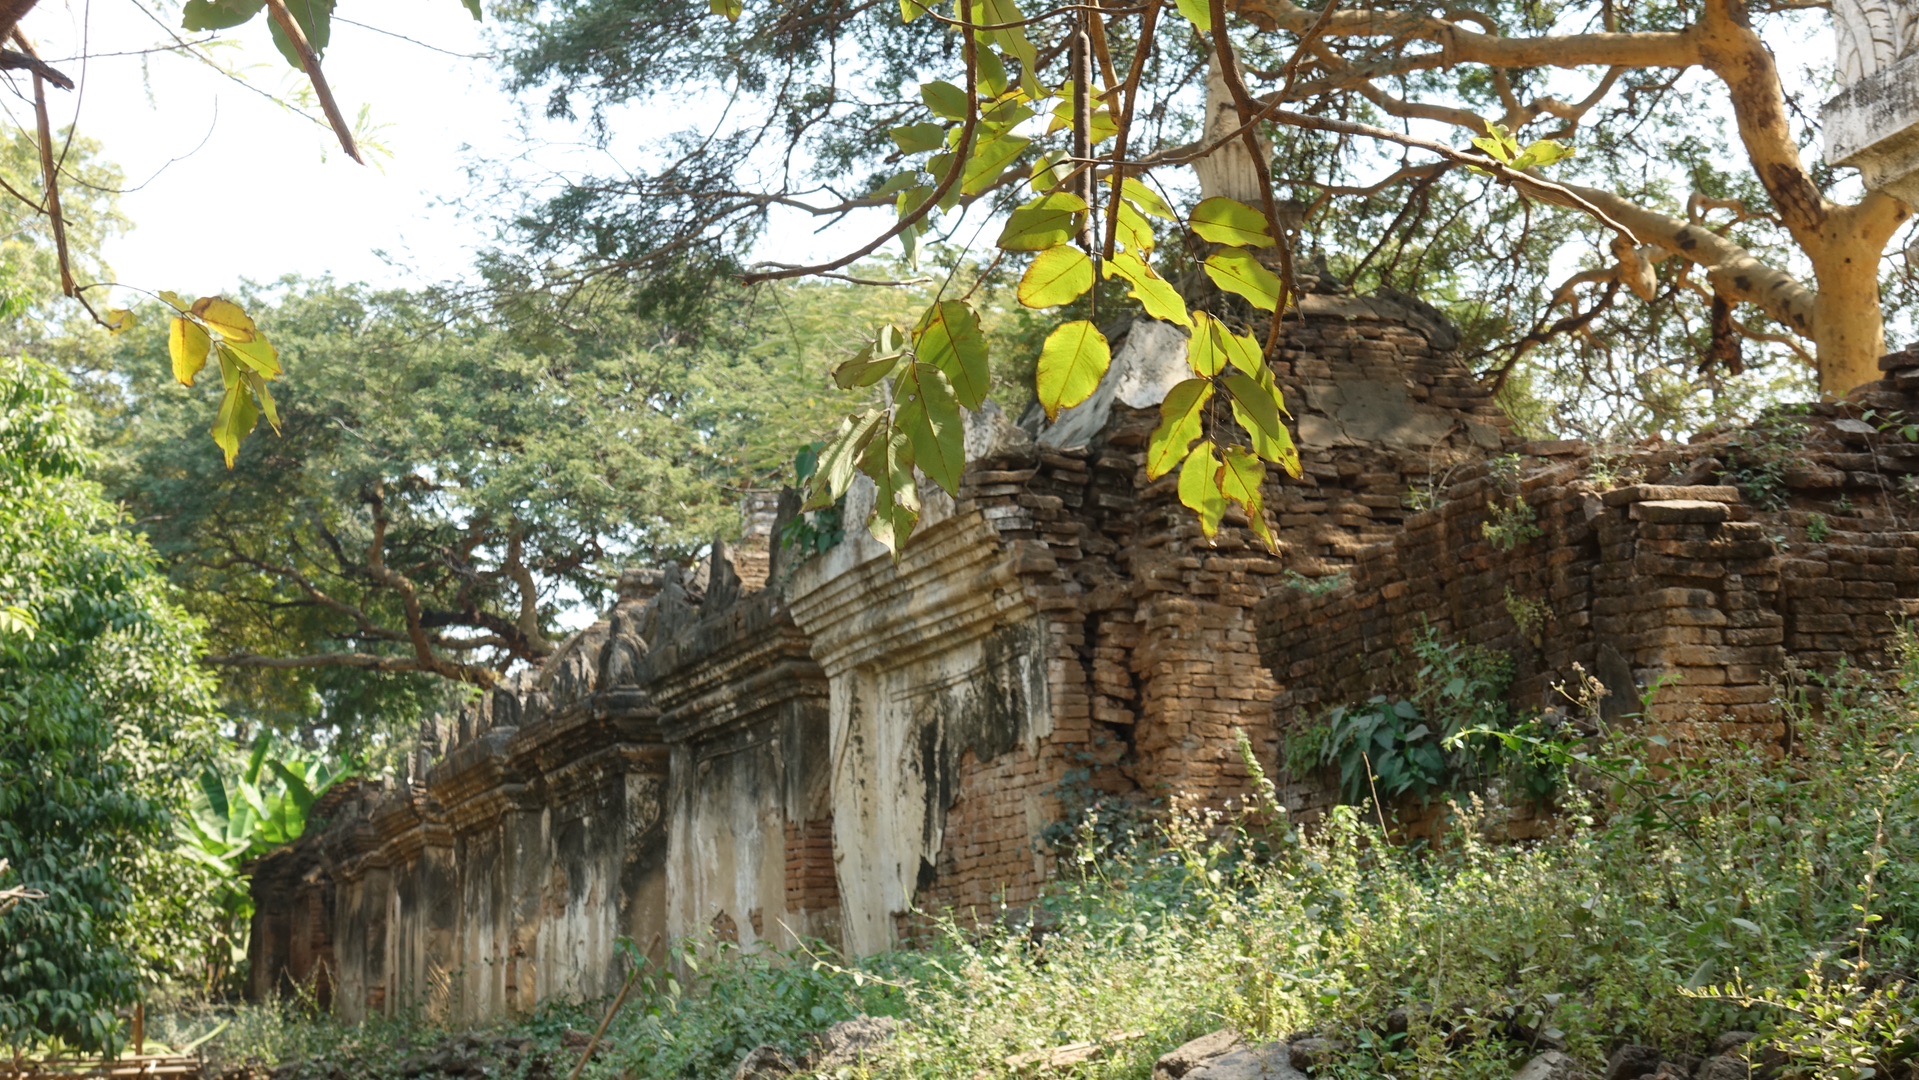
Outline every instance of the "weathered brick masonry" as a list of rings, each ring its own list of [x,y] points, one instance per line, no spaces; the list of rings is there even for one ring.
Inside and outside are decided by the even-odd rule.
[[[1684,676],[1660,702],[1660,721],[1768,732],[1769,677],[1790,649],[1822,664],[1882,649],[1890,611],[1919,587],[1898,478],[1919,462],[1858,418],[1861,408],[1909,408],[1905,369],[1854,405],[1815,411],[1775,484],[1790,508],[1757,514],[1718,474],[1758,468],[1738,432],[1633,458],[1646,483],[1601,490],[1585,448],[1561,443],[1489,469],[1493,455],[1519,449],[1488,393],[1455,358],[1453,331],[1409,299],[1311,296],[1276,359],[1308,465],[1302,481],[1274,479],[1267,500],[1283,551],[1268,555],[1238,521],[1207,542],[1166,479],[1148,484],[1141,461],[1163,389],[1184,374],[1184,339],[1160,323],[1133,328],[1100,395],[1036,435],[992,414],[968,431],[970,467],[957,498],[928,495],[921,531],[897,563],[860,531],[798,566],[769,543],[781,525],[765,505],[750,515],[746,539],[697,571],[630,571],[614,608],[550,659],[432,735],[409,773],[335,796],[319,830],[255,866],[254,990],[315,981],[346,1017],[419,1005],[475,1020],[613,987],[622,935],[659,956],[668,940],[707,934],[749,946],[818,937],[867,954],[912,934],[920,914],[950,910],[970,919],[1031,902],[1053,872],[1053,839],[1074,806],[1101,795],[1153,805],[1173,794],[1218,801],[1246,788],[1236,730],[1274,767],[1287,734],[1335,703],[1372,693],[1422,628],[1514,653],[1520,703],[1536,706],[1575,662],[1618,680]],[[1541,534],[1504,550],[1481,535],[1490,500],[1511,511],[1523,497]],[[1522,633],[1507,593],[1546,604],[1551,618]],[[1302,810],[1327,800],[1317,776],[1285,788]],[[871,490],[854,489],[846,519],[862,521]]]

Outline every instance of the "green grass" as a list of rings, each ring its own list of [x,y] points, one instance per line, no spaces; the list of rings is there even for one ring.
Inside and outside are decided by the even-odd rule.
[[[929,947],[854,963],[816,949],[783,956],[707,950],[696,971],[644,978],[587,1076],[727,1077],[744,1052],[762,1042],[803,1051],[810,1032],[861,1012],[899,1017],[906,1025],[875,1077],[1004,1075],[1007,1056],[1087,1040],[1111,1045],[1077,1076],[1145,1079],[1158,1055],[1189,1038],[1226,1026],[1263,1040],[1316,1031],[1345,1041],[1349,1051],[1321,1074],[1337,1077],[1437,1076],[1507,1080],[1528,1051],[1509,1037],[1513,1024],[1558,1029],[1574,1055],[1596,1064],[1626,1040],[1694,1054],[1727,1029],[1757,1029],[1806,1076],[1901,1075],[1919,1015],[1902,986],[1919,956],[1919,726],[1912,689],[1870,694],[1842,679],[1823,689],[1821,710],[1795,709],[1798,742],[1790,761],[1768,748],[1707,746],[1694,761],[1645,762],[1669,750],[1615,739],[1579,747],[1554,837],[1526,844],[1491,843],[1480,835],[1486,807],[1462,797],[1451,834],[1439,845],[1408,848],[1384,843],[1374,811],[1344,807],[1314,829],[1299,829],[1268,805],[1238,817],[1191,809],[1129,832],[1089,817],[1066,861],[1071,874],[1034,913],[1006,913],[982,931],[949,923]],[[415,1024],[338,1028],[320,1019],[285,1016],[214,1040],[227,1059],[354,1061],[353,1075],[380,1077],[438,1035]],[[564,1030],[591,1031],[597,1009],[554,1009],[493,1035],[532,1038],[570,1068]],[[1412,1016],[1404,1036],[1384,1036],[1383,1021],[1397,1007]]]

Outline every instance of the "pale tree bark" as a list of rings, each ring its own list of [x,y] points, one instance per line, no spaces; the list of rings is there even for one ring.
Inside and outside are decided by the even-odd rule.
[[[1705,271],[1715,290],[1728,300],[1752,304],[1812,346],[1823,392],[1836,396],[1878,376],[1877,362],[1886,345],[1878,273],[1883,250],[1913,210],[1887,194],[1872,193],[1855,205],[1835,204],[1821,192],[1802,160],[1774,56],[1754,29],[1743,0],[1708,0],[1697,22],[1678,30],[1505,37],[1495,32],[1493,21],[1470,9],[1448,8],[1447,17],[1350,7],[1325,15],[1287,0],[1238,0],[1236,10],[1260,29],[1352,45],[1381,42],[1379,55],[1363,60],[1317,48],[1321,73],[1268,105],[1274,119],[1287,123],[1278,105],[1348,91],[1400,119],[1443,122],[1479,136],[1490,119],[1515,130],[1541,117],[1556,117],[1571,132],[1622,70],[1704,68],[1726,86],[1740,141],[1783,226],[1813,269],[1811,284],[1757,258],[1719,232],[1639,204],[1610,192],[1565,183],[1556,191],[1525,188],[1530,196],[1604,217],[1608,227],[1623,228],[1626,250],[1649,249],[1659,256],[1685,260]],[[1506,112],[1487,119],[1455,106],[1397,99],[1384,88],[1383,79],[1468,65],[1490,68]],[[1598,90],[1582,103],[1568,103],[1545,97],[1523,102],[1512,90],[1511,72],[1539,68],[1607,70]],[[1614,274],[1628,284],[1634,268],[1622,264]]]

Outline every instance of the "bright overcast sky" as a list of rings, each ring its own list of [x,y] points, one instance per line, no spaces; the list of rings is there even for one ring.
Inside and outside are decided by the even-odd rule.
[[[128,0],[43,0],[22,26],[43,56],[84,83],[79,96],[51,90],[56,128],[79,109],[79,131],[97,140],[128,177],[121,208],[137,227],[110,245],[106,255],[119,280],[138,287],[201,293],[229,290],[243,279],[266,282],[288,273],[388,284],[414,284],[458,276],[471,266],[471,254],[491,238],[487,216],[449,204],[476,191],[467,171],[475,162],[507,163],[529,183],[550,182],[556,169],[574,175],[607,169],[613,161],[592,147],[555,145],[578,132],[540,120],[538,95],[523,103],[502,91],[488,41],[489,27],[471,20],[457,0],[348,0],[339,6],[324,63],[329,82],[350,120],[366,105],[386,155],[371,155],[367,167],[347,159],[330,132],[268,99],[299,93],[305,81],[271,46],[264,15],[223,36],[234,44],[217,50],[222,62],[246,75],[245,86],[199,60],[176,53],[125,56],[174,42],[173,28],[154,21]],[[763,254],[783,258],[808,256],[823,242],[783,228],[792,239]],[[622,141],[628,147],[669,130],[641,131],[629,111]],[[5,101],[15,123],[32,118],[10,94]],[[679,128],[689,115],[680,109],[672,121]]]

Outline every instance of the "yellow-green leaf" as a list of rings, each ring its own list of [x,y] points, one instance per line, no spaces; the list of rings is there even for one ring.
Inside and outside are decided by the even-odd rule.
[[[1256,261],[1251,253],[1241,248],[1227,248],[1216,252],[1205,261],[1204,268],[1208,275],[1222,290],[1242,296],[1262,310],[1273,312],[1278,310],[1282,290],[1282,286],[1277,276]]]
[[[236,462],[241,443],[257,424],[260,415],[246,387],[240,383],[227,388],[212,431],[215,442],[224,451],[227,468],[232,469]]]
[[[1066,242],[1078,233],[1087,207],[1084,199],[1067,192],[1054,190],[1012,211],[996,245],[1008,251],[1042,251]]]
[[[1123,181],[1121,192],[1123,199],[1147,215],[1170,221],[1178,220],[1171,208],[1160,195],[1150,189],[1140,179],[1129,177]]]
[[[258,406],[264,413],[276,435],[281,434],[281,426],[276,405],[265,378],[253,371],[247,371],[242,374],[245,387],[250,391]]]
[[[1241,385],[1238,389],[1251,397],[1262,394],[1270,404],[1270,414],[1266,408],[1251,409],[1241,405],[1239,393],[1233,393],[1233,407],[1235,419],[1248,433],[1254,452],[1261,458],[1279,465],[1295,478],[1302,475],[1300,456],[1289,431],[1284,424],[1286,413],[1283,397],[1269,369],[1263,369],[1251,388]]]
[[[1210,242],[1236,246],[1261,248],[1274,246],[1275,242],[1264,214],[1245,204],[1223,196],[1216,196],[1203,201],[1193,210],[1190,220],[1191,229],[1202,238]]]
[[[1030,172],[1031,184],[1034,190],[1043,193],[1053,190],[1064,178],[1069,170],[1065,163],[1066,154],[1061,151],[1053,151],[1042,155],[1036,160]]]
[[[932,10],[932,6],[920,0],[900,0],[902,22],[911,23],[925,13]]]
[[[1209,0],[1177,0],[1177,9],[1200,33],[1210,33],[1212,28]]]
[[[977,83],[982,96],[989,100],[997,98],[1006,91],[1008,83],[1004,65],[997,54],[991,49],[982,49],[977,52]]]
[[[965,464],[961,413],[951,385],[939,369],[927,363],[913,363],[903,370],[895,388],[898,407],[895,423],[911,440],[917,465],[928,477],[950,494],[957,495]]]
[[[914,477],[914,461],[911,441],[905,433],[894,427],[882,431],[868,443],[860,461],[860,470],[874,480],[877,489],[873,517],[868,525],[870,533],[891,551],[896,559],[917,523],[921,506]]]
[[[1144,216],[1129,203],[1122,201],[1118,208],[1116,218],[1116,241],[1124,249],[1144,257],[1154,251],[1156,240],[1151,225]]]
[[[1078,405],[1091,396],[1110,367],[1111,357],[1109,342],[1091,322],[1079,320],[1064,324],[1053,331],[1044,344],[1036,372],[1036,386],[1039,400],[1050,419],[1056,420],[1061,410]]]
[[[1214,396],[1214,387],[1210,379],[1190,379],[1177,384],[1169,391],[1161,404],[1161,421],[1151,437],[1146,464],[1148,480],[1155,480],[1169,473],[1186,458],[1193,443],[1203,436],[1204,409]]]
[[[1070,245],[1060,245],[1042,252],[1024,274],[1017,288],[1017,298],[1022,305],[1036,309],[1063,306],[1076,300],[1092,287],[1095,277],[1091,258],[1078,248]]]
[[[891,372],[905,349],[904,333],[898,327],[889,324],[881,329],[873,340],[868,342],[857,354],[835,368],[833,375],[836,384],[843,389],[875,385]]]
[[[939,80],[920,84],[922,100],[934,114],[950,121],[964,121],[971,104],[964,90],[950,82]]]
[[[978,195],[994,185],[1005,171],[1031,143],[1030,139],[1021,136],[1004,135],[979,143],[968,161],[961,186],[964,195]]]
[[[1238,370],[1226,372],[1224,382],[1235,406],[1235,415],[1251,433],[1264,434],[1270,437],[1284,433],[1284,427],[1272,395],[1253,378]]]
[[[709,9],[712,14],[723,16],[730,22],[737,22],[743,10],[742,0],[709,0]]]
[[[190,305],[180,295],[169,290],[160,290],[157,295],[160,299],[178,312],[183,314],[188,311]]]
[[[1204,534],[1209,538],[1216,535],[1225,510],[1225,501],[1220,491],[1218,476],[1220,465],[1214,444],[1209,440],[1200,443],[1187,458],[1181,469],[1177,487],[1180,501],[1198,515]]]
[[[205,367],[211,347],[211,339],[206,330],[197,323],[184,317],[176,317],[170,320],[169,349],[174,377],[183,385],[191,387],[200,371]]]
[[[249,341],[222,340],[217,347],[224,354],[230,353],[234,361],[242,367],[258,373],[268,379],[278,378],[283,372],[278,360],[277,349],[271,345],[264,334],[257,334]]]
[[[1245,508],[1249,525],[1271,551],[1277,552],[1277,542],[1265,519],[1263,503],[1263,484],[1267,473],[1264,463],[1241,447],[1229,447],[1224,451],[1222,467],[1219,474],[1221,493],[1226,500],[1239,503]]]
[[[1265,370],[1262,346],[1251,333],[1233,334],[1221,324],[1219,328],[1218,341],[1228,362],[1234,367],[1257,378]]]
[[[916,335],[917,358],[933,365],[946,375],[960,404],[967,409],[977,409],[982,405],[990,386],[989,350],[976,312],[964,301],[950,300],[933,305],[923,317]]]
[[[885,414],[876,409],[844,418],[834,438],[823,451],[809,483],[808,497],[802,509],[817,510],[832,506],[846,491],[856,473],[866,448],[880,428]]]
[[[136,324],[136,319],[134,314],[130,309],[116,308],[107,311],[103,320],[111,334],[118,336],[130,329]]]
[[[256,331],[255,322],[236,304],[221,297],[203,297],[196,301],[191,310],[204,324],[230,342],[248,342],[252,340]]]
[[[1189,341],[1187,358],[1190,366],[1195,373],[1204,377],[1216,376],[1226,367],[1227,361],[1223,341],[1228,332],[1215,316],[1201,310],[1191,313],[1192,333]]]
[[[1129,252],[1118,252],[1104,264],[1108,278],[1118,276],[1130,285],[1130,295],[1137,299],[1150,317],[1182,326],[1191,326],[1184,300],[1170,284],[1160,277],[1138,256]]]
[[[933,122],[924,122],[894,128],[889,133],[899,150],[906,155],[936,150],[945,143],[947,126]]]

